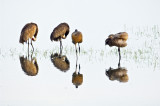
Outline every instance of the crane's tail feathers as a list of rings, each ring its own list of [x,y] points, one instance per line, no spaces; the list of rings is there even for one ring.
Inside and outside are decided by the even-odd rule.
[[[20,37],[19,42],[20,43],[24,44],[25,41],[24,41],[22,37]]]

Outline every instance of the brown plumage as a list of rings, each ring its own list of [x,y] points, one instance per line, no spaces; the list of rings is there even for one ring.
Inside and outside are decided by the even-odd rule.
[[[109,79],[113,81],[113,80],[117,80],[121,82],[128,82],[128,78],[127,71],[125,68],[120,67],[116,69],[114,69],[110,68],[110,69],[106,71],[106,75],[110,78]]]
[[[118,47],[119,56],[121,59],[120,51],[120,47],[124,47],[128,45],[127,44],[126,42],[128,38],[128,34],[125,32],[119,32],[121,33],[113,34],[109,35],[107,39],[105,41],[105,45],[109,45],[110,47],[114,46]]]
[[[67,57],[64,55],[61,56],[61,54],[56,53],[51,55],[51,60],[55,67],[59,69],[63,72],[64,72],[68,71],[70,67],[70,63]]]
[[[26,74],[30,76],[34,76],[37,75],[38,71],[38,65],[36,59],[37,58],[35,58],[30,61],[30,60],[26,58],[25,59],[23,55],[21,58],[20,56],[20,60],[21,66],[23,70]]]
[[[72,76],[72,82],[76,87],[77,89],[79,85],[80,86],[83,82],[83,74],[78,73],[74,72]]]
[[[109,35],[105,42],[106,45],[108,45],[112,47],[112,46],[123,47],[127,46],[126,40],[128,39],[128,34],[125,32],[119,32],[121,33],[113,34]]]
[[[79,46],[79,53],[80,51],[80,47],[79,43],[82,43],[83,39],[82,33],[76,29],[72,34],[72,43],[75,44],[76,52],[77,54],[77,50],[76,46],[77,42]]]
[[[50,38],[52,42],[53,40],[56,41],[60,41],[60,47],[62,47],[62,43],[61,39],[65,39],[69,33],[69,31],[70,29],[68,24],[67,23],[63,23],[59,24],[55,29],[54,27],[53,33],[52,31]]]
[[[72,80],[73,86],[74,84],[77,89],[78,87],[79,86],[83,83],[83,74],[80,74],[80,63],[79,66],[79,71],[77,71],[77,66],[78,56],[76,62],[76,67],[75,71],[72,76]]]
[[[20,43],[25,44],[23,43],[28,41],[28,50],[29,48],[29,39],[31,39],[31,44],[34,51],[34,49],[32,44],[32,40],[35,41],[38,33],[38,28],[37,24],[33,23],[29,23],[25,25],[22,30],[21,33],[19,41]]]

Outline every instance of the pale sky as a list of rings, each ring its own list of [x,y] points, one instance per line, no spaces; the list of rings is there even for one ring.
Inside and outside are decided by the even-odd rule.
[[[52,31],[59,23],[63,22],[67,22],[70,26],[70,31],[69,36],[66,41],[64,40],[63,42],[71,42],[71,33],[76,29],[80,30],[83,33],[85,41],[86,40],[90,39],[91,45],[94,44],[95,40],[99,39],[99,41],[104,43],[104,38],[106,38],[109,33],[115,33],[119,31],[123,31],[122,25],[152,25],[156,24],[156,25],[160,23],[160,0],[42,0],[0,0],[0,34],[1,40],[0,47],[7,47],[5,46],[18,47],[19,45],[19,38],[21,30],[26,23],[33,22],[37,23],[39,28],[38,37],[36,42],[39,45],[47,47],[47,46],[55,44],[59,45],[59,43],[52,43],[49,38]],[[73,44],[68,44],[71,45]]]

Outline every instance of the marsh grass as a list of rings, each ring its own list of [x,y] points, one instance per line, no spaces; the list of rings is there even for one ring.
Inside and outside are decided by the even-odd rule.
[[[132,51],[132,49],[124,49],[126,48],[122,49],[121,50],[121,54],[122,58],[138,60],[138,59],[142,60],[146,60],[151,59],[155,57],[159,59],[159,57],[158,52],[154,51],[153,48],[149,47],[147,49],[141,48],[143,49],[139,49]],[[101,49],[102,50],[95,50],[92,48],[88,49],[90,50],[86,50],[83,48],[82,47],[80,55],[83,56],[85,55],[91,59],[92,58],[96,58],[100,57],[103,58],[107,58],[108,56],[117,55],[118,57],[118,52],[117,48],[116,48],[109,50],[106,51]],[[30,50],[29,54],[32,54],[32,51],[34,56],[37,56],[43,58],[43,57],[46,58],[50,56],[51,54],[55,53],[59,53],[59,50],[56,48],[52,50],[46,49],[48,50],[43,50],[35,49],[34,53],[31,49],[31,52]],[[27,51],[20,51],[15,48],[11,49],[9,49],[9,52],[8,52],[1,50],[0,49],[0,54],[2,57],[6,57],[10,56],[13,57],[17,55],[28,55],[28,53]],[[70,47],[65,47],[65,48],[62,53],[62,54],[69,55],[75,55],[75,51],[74,48]]]
[[[149,27],[150,26],[142,27],[132,27],[124,26],[124,30],[129,33],[128,46],[124,48],[121,49],[121,55],[123,60],[125,59],[126,61],[133,60],[136,62],[143,63],[150,65],[152,65],[155,67],[160,67],[160,57],[159,53],[160,45],[160,40],[157,38],[160,38],[160,30],[158,25],[156,25]],[[113,47],[111,48],[107,46],[103,49],[96,49],[92,47],[87,49],[83,47],[81,47],[81,51],[80,56],[84,57],[87,60],[91,62],[96,62],[94,61],[102,62],[110,57],[115,57],[115,55],[118,59],[118,52],[117,47]],[[28,51],[23,48],[11,48],[7,50],[6,49],[4,50],[0,48],[0,59],[2,58],[13,57],[21,55],[25,55],[29,54],[27,53]],[[38,48],[35,48],[35,50],[33,54],[33,56],[40,58],[50,58],[50,55],[54,53],[58,53],[60,52],[59,47],[54,47],[51,49],[44,49],[42,50]],[[62,54],[71,56],[75,55],[75,47],[73,46],[64,46],[63,49]],[[34,51],[30,50],[30,54]]]

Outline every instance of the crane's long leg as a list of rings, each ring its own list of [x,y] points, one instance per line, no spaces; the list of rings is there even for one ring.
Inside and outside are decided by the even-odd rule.
[[[80,74],[80,68],[81,68],[79,63],[79,70],[78,74]]]
[[[77,67],[78,57],[76,55],[76,67],[75,71],[77,74]]]
[[[33,46],[32,41],[31,39],[31,45],[34,53],[34,47]]]
[[[29,57],[29,38],[28,40],[28,59]]]
[[[79,59],[76,59],[76,72],[77,70],[77,60]]]
[[[63,49],[62,40],[60,40],[60,49],[62,50]]]
[[[75,43],[76,54],[77,56],[77,48]]]
[[[31,54],[31,61],[33,56],[33,51]]]
[[[60,41],[60,51],[61,49],[61,39]]]
[[[120,68],[120,63],[121,59],[119,58],[118,68]]]
[[[120,63],[121,57],[120,51],[120,47],[118,47],[119,56],[119,60],[118,67],[120,67]]]
[[[78,42],[79,50],[79,54],[80,52],[80,46]]]

